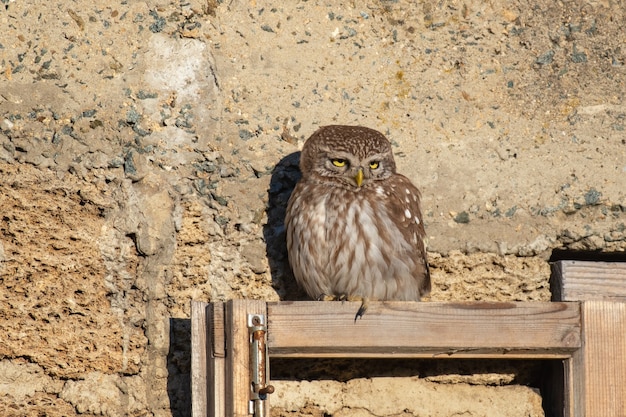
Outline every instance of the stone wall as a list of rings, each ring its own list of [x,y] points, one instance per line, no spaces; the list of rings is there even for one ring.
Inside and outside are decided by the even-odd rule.
[[[421,189],[433,279],[432,300],[549,300],[549,261],[575,252],[625,259],[626,239],[626,89],[625,10],[619,3],[600,1],[557,3],[548,0],[480,2],[374,1],[365,2],[269,1],[108,2],[3,0],[0,4],[0,334],[0,415],[35,416],[188,416],[190,412],[190,300],[263,299],[304,299],[286,265],[282,219],[287,198],[298,176],[296,155],[304,140],[321,124],[361,124],[381,130],[392,140],[399,168]],[[524,368],[458,367],[425,371],[422,366],[391,380],[389,373],[316,381],[307,372],[274,374],[283,388],[275,396],[275,415],[514,416],[543,415],[538,390],[525,385]]]

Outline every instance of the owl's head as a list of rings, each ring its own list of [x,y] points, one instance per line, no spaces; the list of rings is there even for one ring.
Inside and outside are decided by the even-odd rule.
[[[300,166],[304,178],[312,179],[325,183],[339,184],[347,188],[356,189],[369,186],[377,181],[386,179],[395,173],[396,168],[390,142],[379,132],[369,128],[358,126],[332,125],[320,128],[305,142],[301,155]]]

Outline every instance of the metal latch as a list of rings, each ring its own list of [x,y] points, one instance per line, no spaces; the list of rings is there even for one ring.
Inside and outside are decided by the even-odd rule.
[[[265,417],[269,414],[266,405],[267,395],[274,393],[274,386],[268,385],[269,375],[269,366],[267,342],[267,332],[266,319],[265,315],[259,314],[249,314],[247,317],[247,324],[250,336],[250,358],[251,386],[250,407],[249,412],[256,417]]]

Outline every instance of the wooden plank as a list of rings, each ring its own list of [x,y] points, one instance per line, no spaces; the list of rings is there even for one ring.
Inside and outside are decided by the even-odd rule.
[[[582,365],[577,367],[578,374],[573,376],[574,394],[577,399],[575,417],[626,417],[626,303],[601,301],[588,301],[583,304],[583,336]]]
[[[626,263],[613,262],[560,261],[552,265],[551,288],[554,300],[563,301],[582,301],[582,318],[583,322],[582,349],[576,351],[566,365],[566,406],[571,415],[577,417],[626,416],[626,346]]]
[[[550,358],[569,358],[573,352],[581,346],[581,327],[580,307],[578,303],[532,302],[504,303],[473,302],[469,303],[390,302],[372,302],[362,319],[353,320],[360,303],[348,302],[279,302],[268,304],[268,340],[270,357],[423,357]]]
[[[226,354],[224,304],[223,302],[214,302],[209,305],[208,314],[208,324],[207,328],[208,336],[208,383],[208,417],[226,417],[225,402],[225,386],[226,382],[225,363]]]
[[[585,375],[584,364],[584,353],[582,348],[574,352],[571,358],[565,361],[564,366],[564,401],[563,408],[564,416],[569,417],[585,417],[584,412],[584,406],[585,402],[584,393],[580,389],[584,390],[584,385],[580,384]]]
[[[579,301],[596,300],[621,301],[626,302],[626,263],[614,262],[565,261],[558,261],[552,265],[551,289],[554,301]]]
[[[191,385],[192,407],[192,417],[204,417],[208,415],[207,396],[208,392],[207,381],[207,328],[206,313],[208,304],[204,302],[192,301],[191,306]]]
[[[237,417],[248,416],[251,390],[250,371],[250,353],[249,334],[247,324],[247,314],[267,314],[265,302],[254,300],[231,300],[226,303],[225,316],[226,342],[226,362],[225,373],[227,377],[225,386],[226,412],[227,416]]]

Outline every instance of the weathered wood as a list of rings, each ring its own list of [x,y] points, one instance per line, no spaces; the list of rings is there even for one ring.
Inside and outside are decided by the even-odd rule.
[[[207,401],[209,392],[207,368],[207,313],[208,303],[202,302],[192,301],[191,306],[191,385],[192,407],[192,417],[204,417],[208,415],[208,408]]]
[[[209,392],[208,393],[208,417],[226,417],[225,404],[225,395],[226,375],[225,370],[226,354],[224,302],[212,302],[208,308],[207,330],[209,338],[208,343],[208,364],[207,368]]]
[[[572,353],[572,357],[564,361],[564,373],[563,377],[564,383],[564,394],[563,392],[564,402],[563,407],[564,413],[564,417],[584,417],[584,409],[585,397],[584,392],[581,392],[580,380],[584,377],[584,353],[582,348]]]
[[[569,358],[573,352],[581,346],[581,327],[580,307],[578,303],[535,302],[531,303],[490,303],[486,302],[452,303],[377,302],[371,304],[362,319],[353,320],[360,303],[343,302],[281,302],[268,304],[268,340],[270,357],[416,357],[555,358]]]
[[[584,328],[582,356],[578,360],[582,362],[577,368],[578,374],[572,379],[574,399],[576,398],[575,417],[626,417],[626,303],[601,301],[588,301],[583,303],[583,324]]]
[[[236,417],[249,416],[249,411],[251,387],[250,374],[250,339],[247,324],[247,314],[266,314],[266,302],[254,300],[231,300],[226,303],[225,316],[226,342],[226,359],[225,376],[226,374],[225,395],[226,416]]]
[[[553,301],[587,301],[594,300],[621,301],[626,302],[626,263],[612,262],[568,261],[558,261],[552,265],[551,289]]]
[[[626,264],[611,262],[559,261],[552,265],[551,290],[555,301],[582,301],[582,348],[574,353],[565,365],[566,391],[566,406],[571,415],[577,417],[626,416]]]

